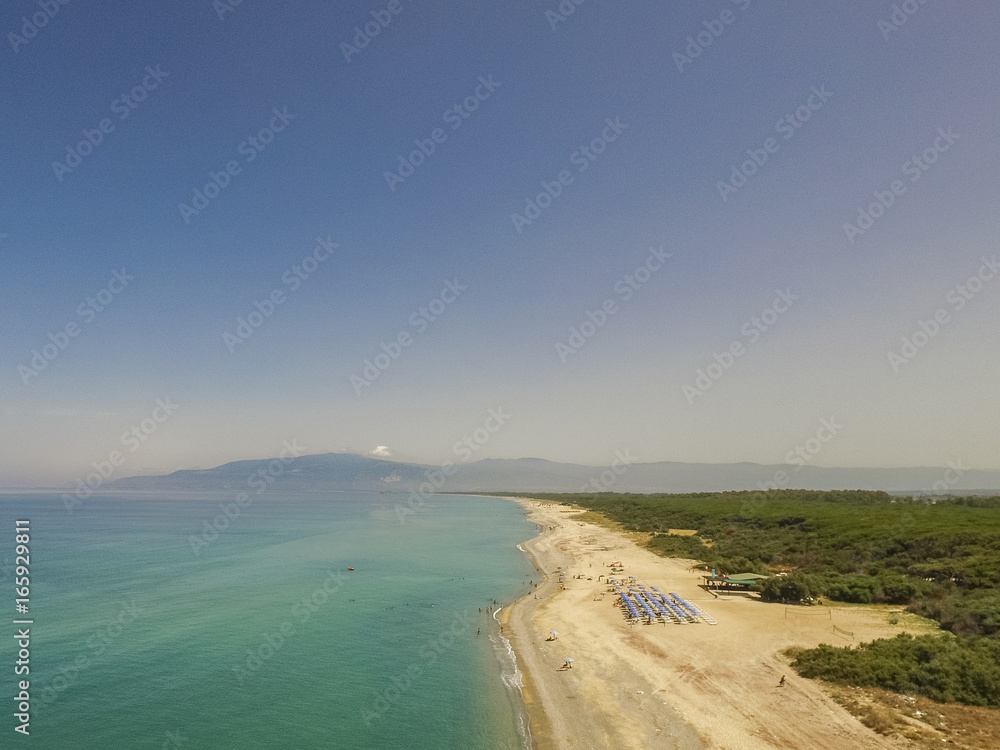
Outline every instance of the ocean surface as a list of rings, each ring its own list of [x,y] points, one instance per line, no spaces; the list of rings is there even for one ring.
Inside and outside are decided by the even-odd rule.
[[[0,640],[0,675],[7,700],[17,694],[16,679],[30,679],[30,745],[48,749],[235,748],[447,749],[519,750],[528,746],[515,664],[487,609],[495,600],[505,605],[527,592],[536,570],[517,545],[537,533],[516,504],[500,499],[438,496],[399,520],[406,495],[353,493],[250,494],[251,505],[240,509],[234,493],[94,496],[68,511],[60,495],[0,495],[0,570],[8,635]],[[14,613],[15,518],[30,519],[30,612]],[[30,676],[14,675],[16,618],[30,618]],[[16,724],[10,701],[0,730],[10,738]]]

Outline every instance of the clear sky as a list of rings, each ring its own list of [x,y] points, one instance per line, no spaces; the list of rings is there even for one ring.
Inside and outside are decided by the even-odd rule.
[[[960,466],[1000,470],[999,267],[1000,140],[997,136],[1000,5],[951,1],[809,3],[740,1],[431,3],[424,0],[222,4],[208,0],[156,3],[13,0],[0,11],[0,279],[0,485],[68,484],[119,449],[125,458],[115,477],[274,456],[293,438],[310,452],[353,451],[421,462],[456,460],[455,443],[486,423],[492,407],[508,415],[475,457],[535,457],[599,465],[626,448],[640,460],[775,463],[825,429],[816,466]]]

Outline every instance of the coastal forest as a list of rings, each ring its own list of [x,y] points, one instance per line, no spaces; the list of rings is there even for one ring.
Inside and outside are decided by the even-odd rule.
[[[883,639],[854,648],[825,646],[800,652],[792,665],[804,676],[924,695],[937,700],[1000,708],[1000,497],[900,497],[877,491],[760,491],[653,495],[604,493],[530,495],[598,512],[629,530],[650,533],[649,548],[665,556],[687,558],[726,574],[753,572],[772,576],[756,586],[763,600],[795,603],[821,597],[840,602],[894,604],[939,622],[943,635]],[[695,535],[672,535],[670,529],[695,530]]]

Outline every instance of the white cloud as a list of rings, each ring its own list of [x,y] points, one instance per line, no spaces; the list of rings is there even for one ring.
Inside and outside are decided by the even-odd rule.
[[[380,445],[371,451],[369,454],[375,457],[385,458],[389,457],[393,454],[388,447]]]

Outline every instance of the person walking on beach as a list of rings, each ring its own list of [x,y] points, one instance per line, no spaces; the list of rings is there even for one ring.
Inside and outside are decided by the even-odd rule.
[[[784,687],[786,682],[786,676],[782,675],[779,682],[779,687]]]

